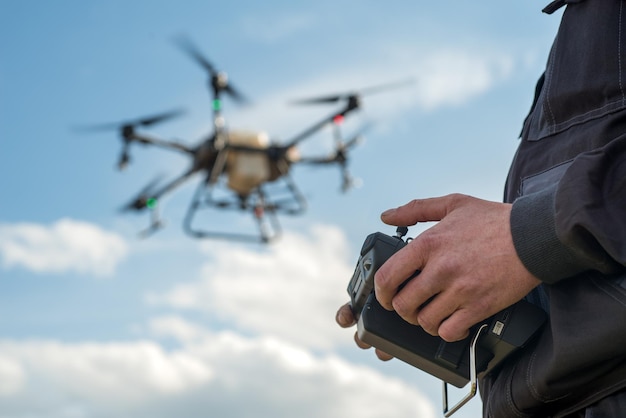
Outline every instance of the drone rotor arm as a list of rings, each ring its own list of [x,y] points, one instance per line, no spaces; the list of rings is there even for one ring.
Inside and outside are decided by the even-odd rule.
[[[122,122],[101,124],[79,127],[74,129],[80,132],[92,132],[112,130],[118,130],[123,142],[123,147],[117,164],[119,169],[124,169],[128,164],[130,160],[129,149],[132,142],[148,143],[157,141],[153,139],[136,133],[136,127],[141,126],[147,127],[175,117],[183,113],[182,109],[174,110],[146,117],[139,118]],[[177,145],[172,145],[171,148],[176,148],[180,149],[183,146]]]
[[[160,198],[188,179],[191,175],[195,173],[195,169],[190,169],[178,177],[163,186],[159,188],[154,187],[161,181],[162,176],[158,176],[149,183],[137,193],[136,197],[126,204],[121,207],[121,211],[127,211],[131,210],[140,211],[147,208],[152,209],[156,207]]]
[[[148,207],[148,200],[153,196],[151,191],[154,187],[160,180],[160,176],[155,178],[137,193],[134,198],[120,208],[120,212],[135,211],[142,211]]]
[[[178,177],[174,179],[160,188],[155,191],[151,194],[151,198],[157,200],[177,187],[191,177],[197,170],[193,168],[188,170]]]
[[[176,141],[165,140],[143,134],[139,134],[133,133],[130,139],[139,143],[143,145],[151,145],[166,149],[170,149],[182,152],[188,154],[193,154],[193,150],[187,146]]]
[[[297,145],[298,143],[312,135],[316,132],[335,120],[338,116],[345,117],[351,110],[348,105],[346,107],[337,112],[335,112],[319,121],[291,139],[285,146],[287,148]]]

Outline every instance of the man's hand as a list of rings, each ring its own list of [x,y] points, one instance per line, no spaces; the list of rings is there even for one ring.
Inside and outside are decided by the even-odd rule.
[[[541,282],[524,267],[519,259],[513,244],[510,229],[510,204],[491,202],[463,195],[455,194],[437,198],[414,200],[403,206],[384,212],[380,218],[387,224],[397,226],[409,226],[421,222],[438,221],[438,223],[418,236],[391,257],[380,267],[375,276],[375,290],[378,301],[388,310],[394,310],[408,322],[420,326],[428,333],[439,336],[446,341],[457,341],[467,336],[471,326],[522,299],[526,294]],[[398,291],[399,286],[417,270],[422,271]]]
[[[336,322],[343,328],[347,328],[357,324],[353,314],[349,303],[347,303],[342,306],[338,309],[336,316]],[[375,348],[375,353],[380,360],[387,361],[394,357],[386,353]],[[354,338],[357,346],[363,349],[367,349],[371,347],[369,344],[367,344],[360,340],[356,332],[355,331]]]

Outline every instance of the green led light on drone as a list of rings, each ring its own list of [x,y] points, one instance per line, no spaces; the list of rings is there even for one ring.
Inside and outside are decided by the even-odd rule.
[[[214,100],[213,101],[213,110],[217,111],[221,110],[221,101],[220,99],[216,99]]]
[[[154,209],[157,205],[157,199],[155,198],[149,198],[146,203],[146,206],[150,209]]]

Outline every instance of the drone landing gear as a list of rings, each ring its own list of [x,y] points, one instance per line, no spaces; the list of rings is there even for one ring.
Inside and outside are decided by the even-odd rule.
[[[262,204],[258,204],[254,207],[253,212],[254,218],[258,226],[260,234],[259,236],[261,243],[269,243],[279,236],[282,232],[275,211],[273,210],[266,211]]]
[[[189,208],[184,221],[184,228],[188,234],[197,238],[203,238],[224,239],[264,243],[271,242],[280,236],[282,231],[276,214],[283,209],[279,203],[273,203],[269,201],[263,189],[259,187],[251,194],[245,198],[235,198],[231,196],[221,199],[215,199],[213,195],[214,187],[201,183],[198,187]],[[252,234],[202,229],[194,225],[195,214],[201,209],[208,209],[210,208],[232,210],[250,210],[257,227],[258,233]],[[297,208],[289,208],[286,213],[294,212]],[[305,210],[301,206],[300,211]]]

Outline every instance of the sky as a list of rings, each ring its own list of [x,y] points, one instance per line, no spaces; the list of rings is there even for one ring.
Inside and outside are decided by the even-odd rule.
[[[0,418],[169,417],[441,417],[441,382],[401,361],[380,362],[370,350],[358,350],[352,339],[354,329],[342,330],[334,323],[335,310],[349,298],[346,291],[363,239],[372,232],[395,233],[379,221],[380,212],[415,199],[457,192],[500,201],[508,167],[518,142],[518,135],[560,18],[540,13],[546,2],[357,0],[301,2],[122,0],[96,1],[60,0],[53,2],[0,0]],[[190,163],[183,156],[158,149],[134,146],[131,165],[121,173],[115,166],[122,145],[116,131],[82,133],[75,127],[128,120],[183,107],[185,115],[146,130],[150,135],[196,145],[211,132],[211,106],[205,73],[172,40],[181,35],[191,39],[252,103],[244,109],[225,99],[224,112],[229,130],[265,131],[276,142],[286,141],[336,108],[290,106],[293,99],[355,90],[411,78],[415,83],[363,98],[363,110],[349,117],[342,129],[347,138],[369,125],[364,142],[350,152],[349,168],[361,185],[341,194],[338,168],[293,166],[292,177],[307,199],[308,211],[297,217],[281,217],[283,237],[272,245],[192,239],[180,227],[198,179],[192,179],[160,202],[166,228],[144,240],[137,234],[148,225],[148,215],[121,213],[119,209],[153,178],[173,178]],[[332,151],[332,131],[324,129],[300,145],[302,155],[322,156]],[[202,221],[250,231],[254,226],[248,213],[235,213],[225,221],[209,213]],[[480,402],[477,397],[453,416],[460,418],[480,416]],[[466,389],[451,391],[452,401],[465,395]],[[410,228],[413,237],[429,225]]]

